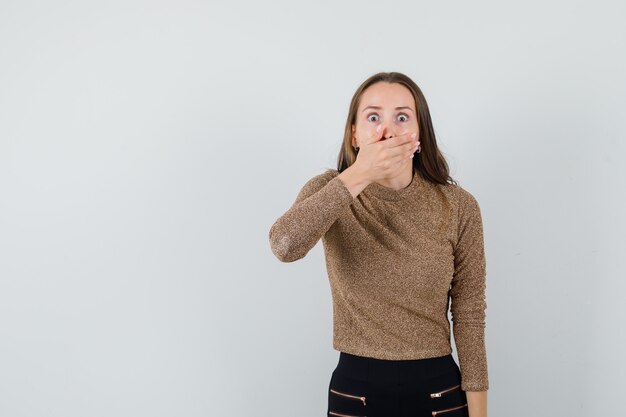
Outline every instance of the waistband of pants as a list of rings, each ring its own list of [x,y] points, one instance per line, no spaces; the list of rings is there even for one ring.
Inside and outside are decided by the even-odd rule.
[[[341,351],[339,356],[339,360],[335,370],[345,376],[363,381],[375,381],[384,383],[395,382],[405,383],[422,381],[432,377],[452,372],[460,373],[459,367],[451,354],[437,357],[418,359],[408,359],[396,360],[380,359],[356,355]]]

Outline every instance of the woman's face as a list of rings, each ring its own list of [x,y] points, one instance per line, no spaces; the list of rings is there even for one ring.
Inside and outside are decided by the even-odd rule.
[[[361,147],[361,141],[368,141],[376,132],[377,126],[383,125],[377,139],[393,137],[408,132],[417,132],[419,137],[419,130],[414,98],[410,91],[402,84],[383,82],[377,82],[366,89],[362,94],[356,117],[356,123],[352,125],[352,145]]]

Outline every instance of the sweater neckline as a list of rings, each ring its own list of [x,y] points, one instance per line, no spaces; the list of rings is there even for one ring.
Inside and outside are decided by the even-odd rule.
[[[418,189],[421,183],[421,177],[418,171],[414,169],[412,179],[409,185],[401,189],[397,190],[384,186],[375,182],[370,183],[364,190],[365,194],[386,200],[397,201],[405,198],[410,195],[416,190]]]

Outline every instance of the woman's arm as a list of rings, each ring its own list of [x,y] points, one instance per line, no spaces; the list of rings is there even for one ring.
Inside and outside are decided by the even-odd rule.
[[[292,262],[302,258],[310,251],[324,234],[338,218],[344,208],[351,204],[353,200],[367,185],[360,173],[351,166],[339,174],[333,177],[333,173],[328,171],[312,178],[304,185],[292,205],[282,216],[277,219],[270,229],[269,234],[269,240],[272,251],[277,258],[283,262]]]
[[[470,417],[487,417],[487,391],[466,391],[466,393],[468,404],[468,411]]]
[[[470,193],[459,187],[458,226],[458,237],[454,252],[454,274],[450,289],[453,330],[461,370],[462,388],[468,395],[468,404],[471,417],[486,417],[486,392],[489,386],[484,332],[486,313],[486,263],[481,212],[477,201]]]

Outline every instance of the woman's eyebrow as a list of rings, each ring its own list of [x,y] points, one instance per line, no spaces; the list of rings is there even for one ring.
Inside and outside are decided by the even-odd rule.
[[[407,109],[413,112],[413,110],[411,107],[405,106],[395,107],[396,110],[405,109]],[[366,109],[370,108],[377,109],[382,109],[381,107],[377,106],[366,106],[362,111],[363,113]]]

